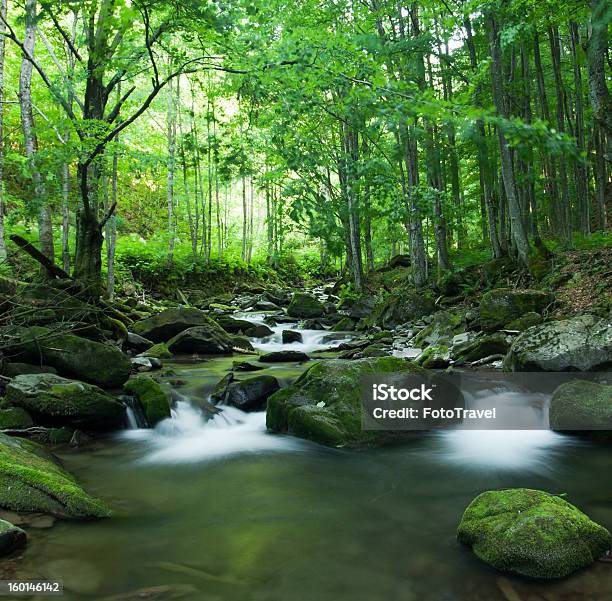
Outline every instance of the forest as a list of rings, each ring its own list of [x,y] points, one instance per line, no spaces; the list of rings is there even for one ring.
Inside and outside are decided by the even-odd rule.
[[[601,601],[612,598],[612,499],[601,477],[612,469],[612,242],[612,100],[610,94],[612,5],[607,0],[451,0],[404,2],[377,0],[0,0],[0,591],[32,598],[60,591],[70,601],[131,601],[136,599],[350,601]],[[406,396],[383,401],[370,391],[398,387]]]

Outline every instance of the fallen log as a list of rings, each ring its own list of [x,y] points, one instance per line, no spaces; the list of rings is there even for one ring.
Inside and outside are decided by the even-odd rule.
[[[32,244],[19,235],[14,234],[10,236],[10,240],[25,252],[42,265],[51,276],[60,279],[72,279],[70,275],[58,266]]]

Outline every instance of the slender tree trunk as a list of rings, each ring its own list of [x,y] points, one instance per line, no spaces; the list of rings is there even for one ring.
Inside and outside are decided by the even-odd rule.
[[[608,30],[612,16],[608,0],[590,0],[591,13],[590,18],[590,33],[587,43],[587,52],[589,95],[594,118],[599,124],[605,136],[605,147],[607,152],[612,139],[612,100],[608,88],[606,74],[606,55],[609,50],[608,45]]]
[[[575,92],[575,132],[577,145],[582,154],[586,154],[586,145],[584,123],[583,92],[582,76],[578,52],[580,41],[578,23],[570,22],[569,26],[571,37]],[[584,234],[588,234],[590,230],[590,215],[588,181],[588,169],[586,160],[581,158],[575,162],[575,177],[576,197],[578,213],[578,220],[580,231]]]
[[[38,220],[39,242],[41,252],[52,261],[54,260],[54,252],[51,210],[46,197],[46,192],[37,154],[38,150],[38,140],[34,120],[31,94],[32,74],[33,67],[31,62],[23,57],[19,79],[19,97],[21,113],[21,123],[23,132],[25,151],[28,161],[34,187],[34,202],[38,209]],[[30,56],[35,56],[37,11],[37,0],[26,0],[25,5],[26,16],[25,23],[24,47]],[[43,267],[43,274],[47,273]]]
[[[7,16],[7,0],[0,0],[0,97],[0,262],[4,262],[7,258],[7,253],[5,237],[4,216],[5,211],[4,200],[4,181],[3,177],[4,167],[4,77],[5,55],[5,39],[4,34],[6,30],[6,26],[4,22]]]
[[[176,233],[176,224],[174,210],[175,201],[174,198],[174,188],[176,165],[176,136],[177,134],[175,112],[175,97],[172,82],[169,83],[167,94],[167,150],[168,154],[167,175],[166,195],[167,207],[168,231],[169,235],[167,261],[170,266],[173,262]],[[177,106],[179,99],[179,90],[180,82],[176,81],[176,100]]]
[[[528,265],[530,250],[516,190],[511,153],[502,126],[497,125],[502,175],[508,206],[512,238],[515,244],[520,259],[523,264]],[[501,116],[508,118],[508,110],[504,98],[501,49],[497,22],[493,14],[489,13],[487,17],[492,62],[491,69],[492,93],[497,112]]]
[[[70,224],[70,170],[68,162],[64,161],[62,165],[62,263],[64,271],[69,273],[70,267],[70,253],[69,246]]]
[[[561,72],[561,50],[558,29],[557,27],[549,26],[548,31],[556,93],[556,110],[557,128],[559,132],[565,132],[565,90],[562,79]],[[569,191],[567,173],[567,164],[564,156],[559,157],[559,176],[561,191],[561,201],[558,212],[562,229],[560,233],[567,242],[571,242],[572,232]]]
[[[241,182],[242,180],[242,242],[241,255],[242,261],[246,262],[247,254],[247,247],[248,225],[248,214],[246,186],[246,176],[242,174]]]

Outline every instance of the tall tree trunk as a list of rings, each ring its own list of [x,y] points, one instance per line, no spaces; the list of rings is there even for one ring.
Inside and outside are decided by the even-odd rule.
[[[604,146],[607,150],[612,141],[612,100],[608,88],[606,74],[606,55],[608,51],[608,30],[612,17],[612,12],[608,0],[590,0],[591,13],[590,18],[590,34],[586,45],[587,49],[588,75],[590,101],[594,117],[604,132],[606,141]]]
[[[4,167],[4,77],[5,55],[5,39],[4,34],[6,30],[5,20],[7,16],[7,0],[0,0],[0,262],[6,261],[7,253],[5,237],[4,216],[5,211],[4,200],[4,181],[3,177]]]
[[[243,174],[241,178],[242,184],[242,240],[241,255],[242,261],[246,262],[247,254],[247,247],[248,225],[248,208],[247,204],[246,181],[246,176]]]
[[[166,194],[167,210],[168,230],[169,236],[167,261],[170,266],[173,262],[176,233],[176,224],[174,208],[175,202],[174,195],[174,188],[176,165],[176,139],[177,131],[175,113],[175,100],[178,105],[180,91],[180,82],[176,81],[176,99],[174,92],[172,82],[168,85],[167,112],[167,150],[168,154],[167,175]]]
[[[477,125],[477,143],[479,175],[481,206],[484,206],[486,217],[486,226],[483,222],[482,229],[488,235],[494,258],[500,258],[503,254],[499,239],[497,224],[497,212],[494,200],[494,186],[490,161],[487,150],[487,135],[483,120],[478,120]],[[466,41],[470,58],[470,63],[474,73],[478,72],[478,61],[475,44],[473,39],[471,23],[468,15],[464,19],[464,25],[466,32]],[[476,106],[482,106],[482,85],[478,84],[475,91],[474,99]]]
[[[571,36],[571,45],[573,62],[575,95],[575,132],[578,149],[586,156],[586,145],[584,123],[583,92],[582,76],[578,51],[580,44],[578,24],[570,21],[569,27]],[[574,169],[579,228],[582,234],[588,234],[590,230],[590,215],[588,181],[588,169],[586,160],[581,157],[575,164]]]
[[[105,225],[105,239],[107,262],[107,297],[113,301],[115,289],[115,261],[116,239],[116,216],[114,211],[109,217]],[[118,152],[115,146],[112,156],[110,187],[110,200],[109,193],[108,181],[105,186],[104,208],[107,213],[110,211],[111,206],[116,206],[118,193]],[[115,144],[119,144],[119,135],[115,139]]]
[[[38,149],[38,140],[34,122],[31,90],[33,65],[25,56],[22,60],[19,78],[19,96],[21,115],[21,123],[23,132],[25,152],[27,157],[34,187],[34,203],[37,208],[38,218],[39,243],[41,252],[52,261],[54,260],[54,250],[51,211],[46,194],[45,186],[39,164]],[[37,0],[25,0],[25,32],[23,46],[29,56],[35,56],[37,11]],[[43,267],[42,273],[47,274]]]
[[[565,90],[562,79],[561,72],[561,52],[558,28],[555,26],[548,26],[548,33],[555,85],[556,97],[556,112],[557,128],[559,132],[565,132]],[[571,212],[567,173],[567,163],[564,156],[559,157],[559,176],[561,191],[561,200],[558,212],[562,229],[560,233],[563,239],[568,242],[571,242],[572,233]]]
[[[517,196],[511,152],[502,127],[498,125],[497,129],[499,142],[502,176],[508,207],[512,238],[515,244],[520,259],[523,264],[528,265],[530,250],[520,206]],[[498,114],[504,118],[508,118],[508,109],[504,95],[502,71],[503,65],[502,60],[498,26],[495,16],[490,11],[487,16],[487,23],[492,61],[490,70],[491,74],[493,100]]]

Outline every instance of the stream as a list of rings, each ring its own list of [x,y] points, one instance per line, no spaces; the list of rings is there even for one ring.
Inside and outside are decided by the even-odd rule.
[[[612,524],[612,458],[608,448],[543,430],[513,431],[450,431],[420,434],[401,446],[361,451],[332,450],[299,439],[266,433],[264,412],[246,414],[230,406],[207,421],[200,408],[215,385],[241,356],[165,362],[174,373],[167,380],[176,401],[172,417],[151,430],[127,430],[82,451],[63,453],[62,460],[89,491],[107,501],[117,513],[113,519],[82,523],[58,522],[50,529],[32,530],[27,550],[16,568],[18,578],[63,579],[66,600],[184,599],[188,601],[602,601],[612,598],[612,568],[604,562],[559,583],[538,583],[501,576],[455,542],[455,530],[465,507],[482,490],[504,487],[532,487],[563,494],[599,523]],[[303,342],[283,346],[279,332],[294,326],[282,324],[269,339],[252,342],[261,351],[292,349],[315,354],[337,343],[325,339],[331,332],[301,330]],[[285,384],[296,378],[306,366],[286,363],[269,365],[264,369]],[[489,394],[506,394],[530,411],[543,404],[497,388]],[[261,322],[265,315],[248,314],[248,320]],[[125,595],[146,588],[148,596]],[[237,372],[240,379],[254,374]]]

